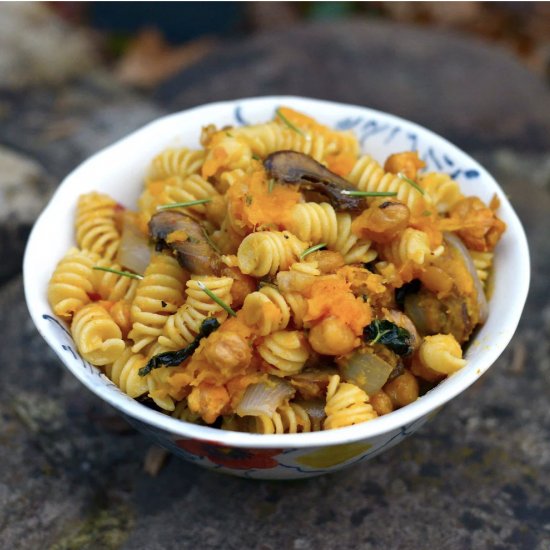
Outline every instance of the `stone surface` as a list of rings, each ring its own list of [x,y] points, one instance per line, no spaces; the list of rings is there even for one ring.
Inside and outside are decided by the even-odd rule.
[[[0,259],[0,284],[6,281],[19,271],[24,248],[30,229],[36,218],[45,205],[55,187],[53,180],[46,175],[43,168],[32,159],[8,149],[0,146]]]
[[[36,2],[30,3],[3,3],[0,7],[0,78],[0,89],[21,89],[29,85],[58,84],[76,75],[82,74],[95,65],[96,57],[91,38],[82,31],[76,30],[51,14],[47,8]]]
[[[524,149],[548,150],[550,143],[550,93],[542,81],[504,51],[473,38],[468,38],[446,31],[434,31],[394,23],[355,19],[347,22],[292,27],[287,30],[268,33],[227,46],[184,71],[160,88],[157,96],[161,103],[171,109],[181,109],[216,100],[263,95],[288,94],[322,98],[367,106],[396,114],[417,122],[441,134],[461,147],[470,148],[505,146]]]
[[[208,549],[425,548],[524,548],[539,550],[550,549],[550,349],[550,239],[550,200],[548,155],[539,149],[546,141],[547,109],[535,116],[536,108],[547,105],[548,93],[539,81],[502,53],[441,34],[384,25],[355,23],[288,31],[288,39],[269,35],[226,48],[160,90],[152,102],[113,83],[106,74],[96,70],[62,88],[30,88],[23,94],[0,90],[0,139],[19,168],[22,196],[28,197],[28,219],[15,227],[26,227],[36,208],[33,195],[46,196],[58,180],[88,155],[164,111],[213,100],[263,93],[296,93],[369,104],[419,120],[462,142],[498,178],[525,224],[531,248],[533,276],[526,310],[515,338],[491,370],[414,436],[373,460],[334,475],[297,482],[254,482],[215,474],[170,457],[154,478],[143,471],[152,443],[136,432],[111,408],[87,391],[58,361],[35,330],[26,309],[20,276],[12,272],[10,281],[0,286],[0,481],[0,547],[14,549],[115,549],[150,550],[192,548]],[[513,120],[499,128],[495,106],[485,96],[490,88],[487,79],[475,89],[459,88],[459,70],[468,71],[471,66],[489,71],[502,95],[516,94],[522,85],[526,95],[509,113]],[[1,239],[0,267],[21,251],[21,241],[11,253]],[[476,132],[481,121],[486,120],[486,135]],[[497,98],[496,106],[510,106],[503,98]],[[453,45],[457,55],[442,56]],[[439,59],[437,75],[428,70]],[[480,96],[479,106],[472,105],[475,92]],[[522,75],[521,86],[511,74]]]

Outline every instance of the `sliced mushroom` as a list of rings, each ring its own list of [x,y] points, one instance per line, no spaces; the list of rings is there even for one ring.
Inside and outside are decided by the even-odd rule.
[[[336,211],[359,211],[367,207],[364,199],[346,194],[341,192],[357,190],[349,182],[326,168],[308,155],[289,150],[274,152],[264,160],[264,166],[270,177],[274,178],[278,183],[299,184],[300,190],[310,193],[310,197],[318,202],[329,201]]]
[[[172,250],[181,266],[193,274],[206,275],[219,275],[223,266],[219,255],[211,245],[203,227],[196,221],[182,213],[174,211],[163,211],[154,214],[149,223],[150,235],[161,248],[166,247]]]

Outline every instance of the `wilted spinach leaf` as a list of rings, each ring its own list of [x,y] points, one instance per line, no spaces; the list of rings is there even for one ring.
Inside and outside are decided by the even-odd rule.
[[[364,328],[363,334],[365,341],[372,344],[377,343],[385,345],[391,350],[398,355],[403,356],[409,355],[413,350],[411,334],[406,329],[399,327],[391,321],[385,320],[374,320],[369,325]]]
[[[191,356],[198,347],[201,339],[208,336],[220,327],[220,323],[215,317],[207,317],[202,323],[199,332],[193,341],[186,347],[180,350],[172,351],[161,353],[152,357],[147,364],[138,371],[139,376],[146,376],[154,369],[162,367],[167,367],[178,366],[185,360]]]

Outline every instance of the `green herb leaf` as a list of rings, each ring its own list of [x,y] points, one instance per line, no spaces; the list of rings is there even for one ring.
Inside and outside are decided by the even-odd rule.
[[[275,182],[273,178],[271,178],[268,182],[268,193],[271,193],[273,190]]]
[[[428,210],[424,210],[426,211],[423,211],[422,216],[427,217],[431,216],[432,212]]]
[[[413,350],[411,334],[406,329],[399,327],[391,321],[385,320],[374,320],[368,326],[364,328],[363,334],[365,341],[373,344],[377,343],[385,345],[395,353],[402,356],[410,355]]]
[[[407,182],[419,192],[423,195],[425,194],[425,191],[414,181],[406,176],[401,172],[400,171],[397,175],[399,178]]]
[[[255,161],[260,161],[261,159],[258,155],[254,154],[252,154],[252,159],[257,160]]]
[[[292,123],[280,112],[280,107],[275,110],[276,114],[283,122],[286,125],[291,129],[299,134],[304,137],[306,137],[304,133],[304,132],[297,127]]]
[[[253,197],[250,195],[245,195],[245,201],[247,206],[249,206],[251,205],[253,201]]]
[[[341,190],[340,192],[345,195],[351,196],[364,197],[390,197],[397,196],[398,192],[374,192],[376,191],[371,192],[367,191],[351,190]]]
[[[219,328],[220,324],[216,318],[212,317],[207,317],[202,323],[199,332],[193,341],[186,347],[180,350],[161,353],[152,357],[147,364],[138,371],[139,376],[143,377],[150,373],[154,369],[162,367],[170,367],[177,366],[190,357],[198,347],[202,338],[207,337],[212,333]]]
[[[233,138],[233,135],[229,132],[226,131],[226,136],[232,138]]]
[[[113,273],[118,275],[127,277],[139,280],[143,279],[143,276],[141,275],[125,271],[122,271],[107,267],[99,266],[93,266],[93,270],[103,271],[106,272]]]
[[[157,206],[157,210],[161,211],[164,210],[176,208],[180,208],[193,206],[208,203],[212,201],[212,198],[206,198],[204,199],[199,199],[185,202],[173,203],[166,204]]]
[[[320,243],[318,244],[313,246],[303,251],[300,255],[300,259],[304,259],[306,256],[327,246],[327,243]]]
[[[221,307],[231,316],[236,317],[236,312],[228,305],[209,289],[201,281],[197,281],[199,288]]]

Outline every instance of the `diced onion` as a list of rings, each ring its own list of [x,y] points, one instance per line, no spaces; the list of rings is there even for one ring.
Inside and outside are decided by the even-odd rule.
[[[488,315],[488,305],[482,284],[480,280],[472,258],[468,250],[459,237],[449,232],[445,232],[444,237],[445,241],[460,254],[473,280],[476,292],[476,297],[479,310],[479,322],[483,324],[486,320]]]
[[[122,267],[142,275],[150,262],[151,256],[151,248],[149,245],[148,239],[139,229],[127,215],[124,220],[121,240],[117,258],[118,262]]]
[[[389,364],[377,355],[366,350],[362,350],[356,352],[340,364],[340,371],[344,380],[352,383],[362,388],[369,396],[372,395],[381,389],[387,381],[394,368]]]
[[[271,417],[279,407],[287,400],[294,395],[295,391],[293,387],[287,382],[278,378],[271,378],[266,382],[262,382],[248,386],[241,401],[236,409],[236,413],[240,416],[257,416],[265,414]]]

